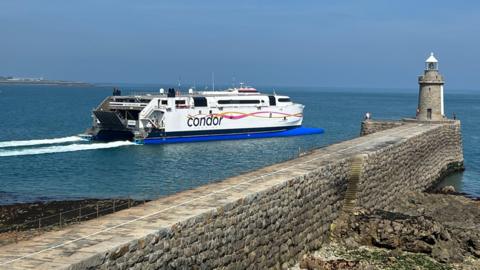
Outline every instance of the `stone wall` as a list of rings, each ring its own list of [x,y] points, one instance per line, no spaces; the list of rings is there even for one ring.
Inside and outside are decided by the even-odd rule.
[[[156,233],[110,251],[101,264],[91,268],[122,269],[130,267],[134,269],[210,269],[214,268],[245,269],[283,268],[294,263],[300,253],[305,251],[318,249],[328,236],[329,226],[337,217],[342,205],[349,165],[348,160],[341,160],[273,187],[264,192],[242,198],[235,202],[219,206],[216,210],[203,214],[161,230]],[[85,268],[83,264],[72,268]]]
[[[122,269],[129,267],[136,269],[209,269],[213,268],[246,269],[281,268],[290,265],[304,252],[318,249],[328,236],[330,226],[340,213],[348,180],[348,173],[352,156],[343,159],[330,161],[327,165],[313,169],[307,173],[258,193],[241,198],[234,202],[219,206],[216,210],[202,214],[184,221],[128,244],[111,250],[95,268]],[[463,166],[463,157],[460,133],[460,123],[442,125],[417,134],[407,139],[392,139],[361,153],[365,156],[357,197],[357,204],[367,208],[387,206],[397,196],[413,190],[424,190],[437,181],[450,167],[455,168]],[[385,122],[376,126],[382,128],[398,124]],[[395,136],[394,130],[387,136]]]
[[[446,175],[454,171],[463,170],[463,148],[459,121],[452,121],[448,124],[441,125],[437,128],[419,134],[399,143],[386,144],[383,148],[367,153],[364,162],[357,195],[358,205],[367,208],[385,208],[400,196],[410,191],[423,191],[434,185]]]
[[[362,121],[361,125],[361,129],[360,136],[363,136],[371,134],[400,126],[404,124],[404,122],[397,120],[399,121],[374,120],[368,119],[370,120],[366,120]]]

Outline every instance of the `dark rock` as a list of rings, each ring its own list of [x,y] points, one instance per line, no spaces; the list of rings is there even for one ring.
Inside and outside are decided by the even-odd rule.
[[[415,240],[412,242],[406,242],[404,246],[403,245],[404,250],[411,252],[420,253],[430,254],[432,251],[432,246],[425,242],[421,240]]]
[[[443,263],[447,263],[450,262],[451,258],[451,255],[448,250],[440,247],[435,247],[432,251],[432,257],[436,259],[438,261]]]
[[[480,241],[477,237],[476,239],[470,239],[466,241],[466,243],[468,247],[468,251],[474,255],[475,257],[480,258]]]
[[[394,203],[381,210],[371,210],[356,208],[354,213],[350,215],[345,215],[335,222],[335,229],[332,233],[334,242],[351,249],[360,246],[374,246],[394,250],[388,257],[398,258],[395,253],[401,254],[401,250],[416,253],[423,253],[442,263],[464,263],[466,257],[480,258],[480,207],[479,202],[454,193],[449,195],[434,193],[410,193],[400,198]],[[444,191],[453,192],[450,187]]]

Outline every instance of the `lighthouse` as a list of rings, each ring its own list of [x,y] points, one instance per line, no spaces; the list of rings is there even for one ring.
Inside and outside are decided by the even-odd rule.
[[[425,67],[424,74],[419,77],[419,96],[416,120],[425,121],[440,121],[445,118],[444,105],[444,81],[443,77],[438,70],[438,61],[432,52],[429,58],[425,62]]]

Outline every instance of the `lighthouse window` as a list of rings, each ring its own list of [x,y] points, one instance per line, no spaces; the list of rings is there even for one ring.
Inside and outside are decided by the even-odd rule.
[[[261,102],[258,100],[218,100],[218,104],[258,104]]]
[[[278,101],[281,102],[290,102],[291,101],[290,98],[279,98]]]

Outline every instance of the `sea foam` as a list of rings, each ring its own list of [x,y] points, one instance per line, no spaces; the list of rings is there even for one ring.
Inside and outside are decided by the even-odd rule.
[[[78,136],[69,136],[67,137],[58,138],[44,139],[29,140],[9,141],[4,141],[0,142],[0,148],[15,147],[33,146],[40,145],[60,144],[65,143],[74,142],[85,141],[87,140]]]
[[[43,147],[29,148],[24,149],[4,150],[6,149],[0,150],[0,157],[2,157],[32,155],[46,154],[55,153],[70,152],[90,150],[100,149],[115,148],[119,147],[132,145],[136,145],[135,143],[128,141],[114,141],[116,142],[100,143],[76,144],[63,145],[59,145]]]

